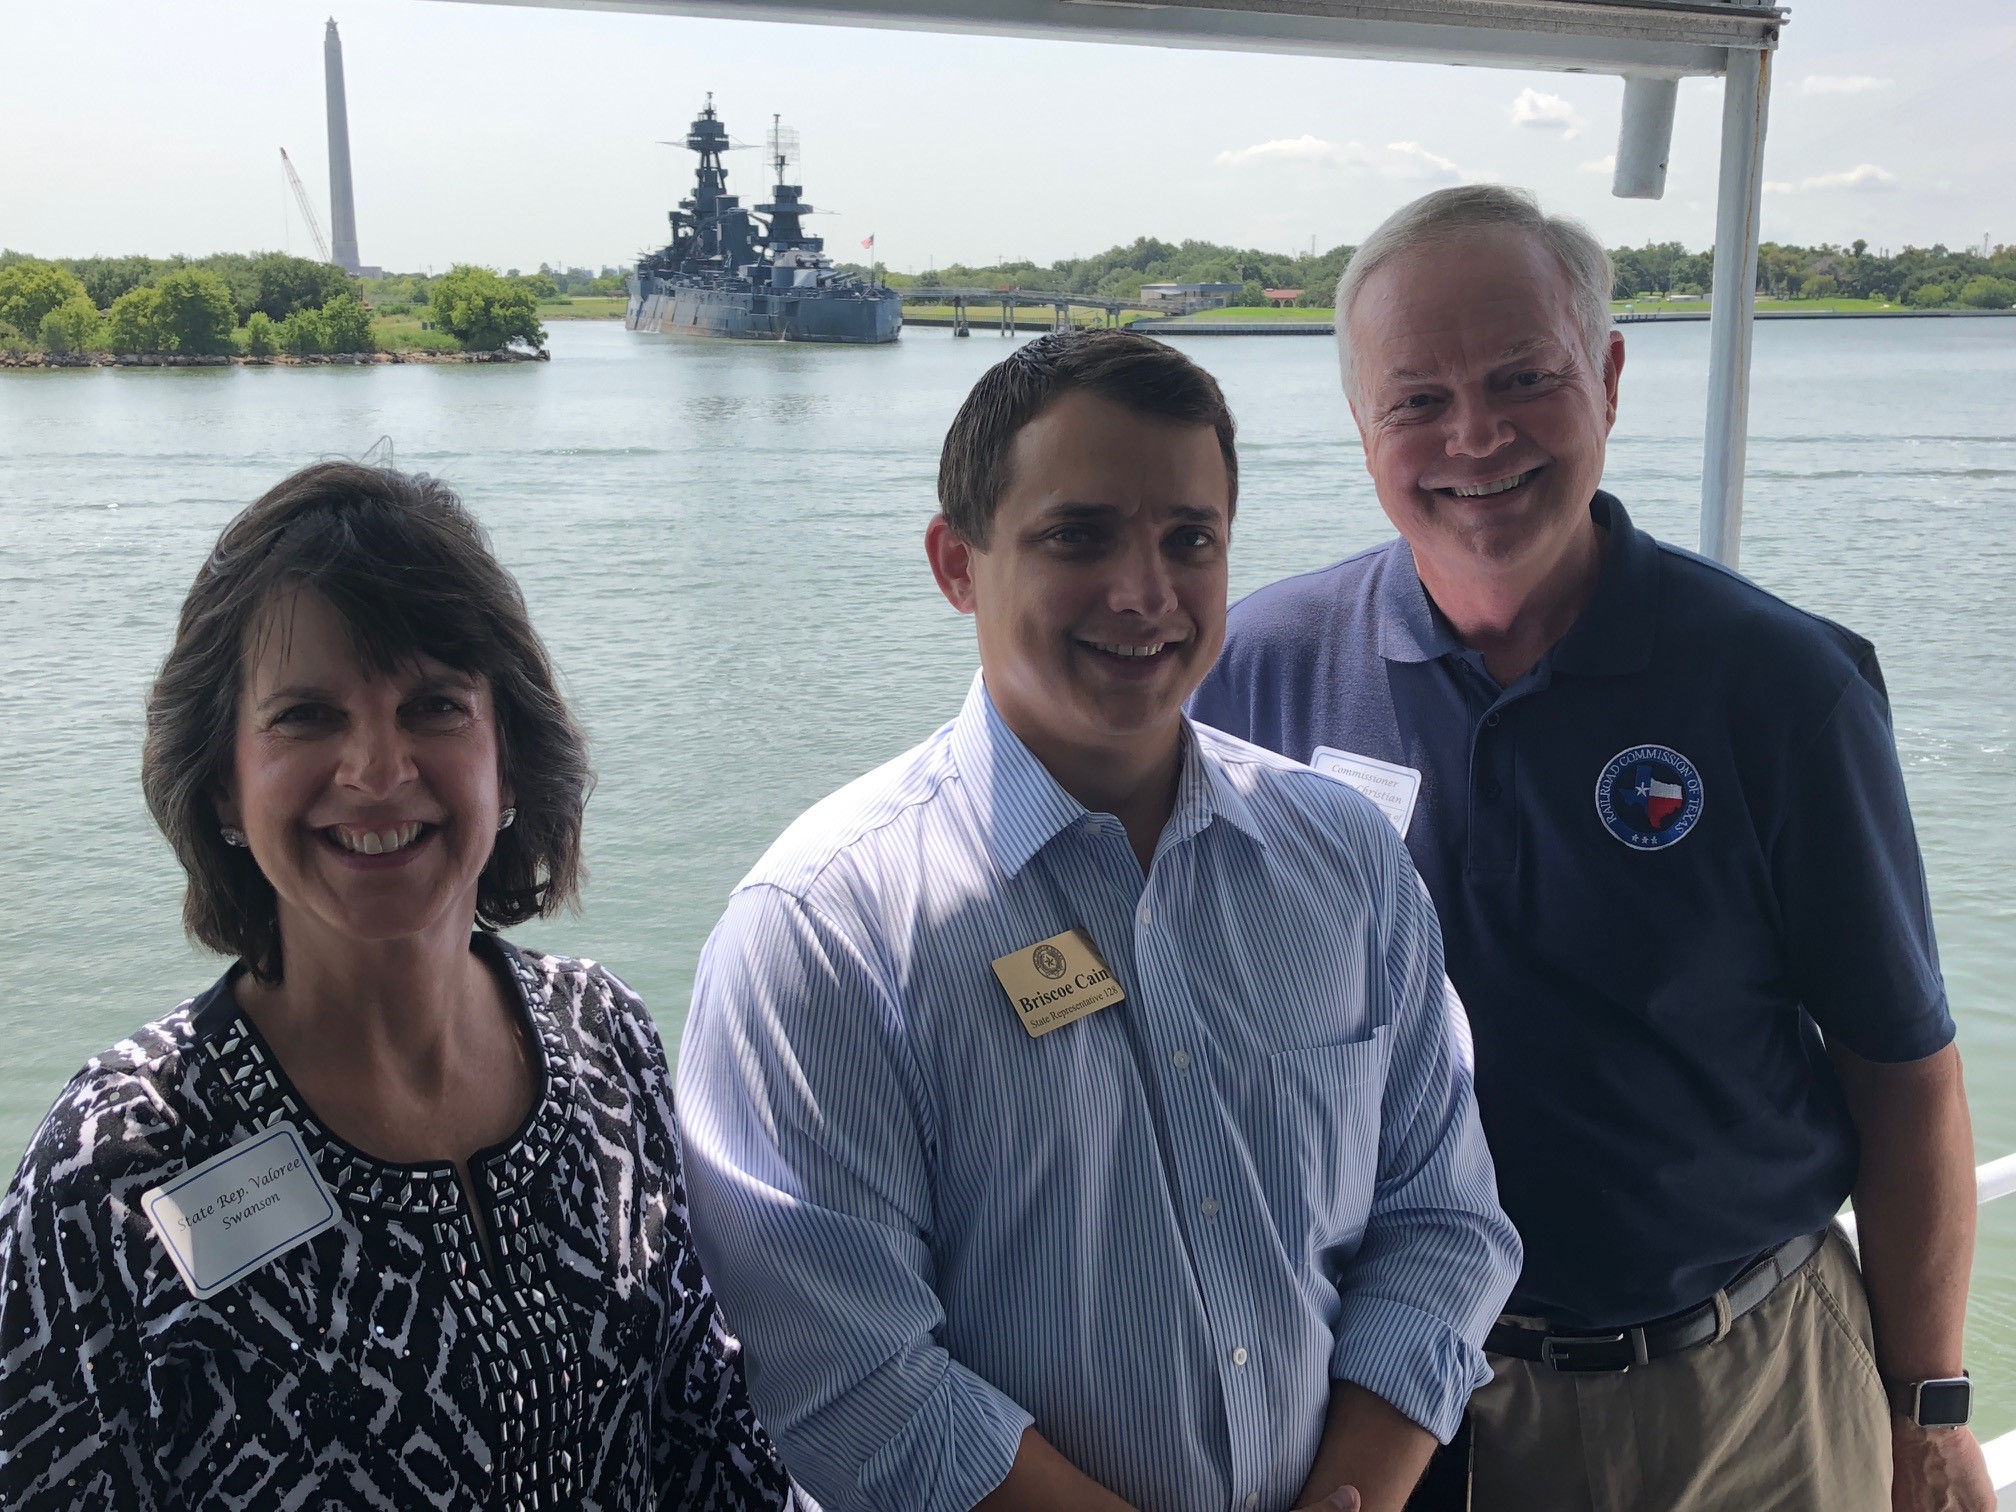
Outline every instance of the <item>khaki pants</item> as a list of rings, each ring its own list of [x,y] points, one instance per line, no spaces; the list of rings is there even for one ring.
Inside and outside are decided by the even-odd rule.
[[[1618,1373],[1563,1374],[1545,1364],[1490,1355],[1495,1378],[1475,1394],[1471,1403],[1474,1512],[1889,1512],[1891,1463],[1889,1411],[1872,1356],[1872,1332],[1866,1298],[1853,1252],[1838,1230],[1807,1265],[1719,1340]]]

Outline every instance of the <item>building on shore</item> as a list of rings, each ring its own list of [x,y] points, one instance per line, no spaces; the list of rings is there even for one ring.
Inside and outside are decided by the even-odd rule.
[[[1243,291],[1243,284],[1203,282],[1199,283],[1156,283],[1143,285],[1138,296],[1145,302],[1215,301],[1222,303]]]

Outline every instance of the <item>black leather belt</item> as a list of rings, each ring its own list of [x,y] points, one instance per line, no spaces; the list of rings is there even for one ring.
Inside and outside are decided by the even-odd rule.
[[[1760,1304],[1818,1253],[1830,1233],[1826,1230],[1789,1240],[1744,1270],[1717,1298],[1666,1319],[1613,1331],[1590,1333],[1569,1333],[1500,1322],[1491,1328],[1484,1345],[1487,1352],[1545,1363],[1562,1372],[1624,1372],[1637,1365],[1712,1341],[1725,1333],[1729,1324]]]

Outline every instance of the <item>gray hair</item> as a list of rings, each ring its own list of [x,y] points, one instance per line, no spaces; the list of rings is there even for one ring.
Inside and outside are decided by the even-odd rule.
[[[1609,307],[1615,278],[1611,259],[1598,240],[1577,220],[1545,214],[1531,191],[1499,184],[1473,184],[1433,191],[1394,211],[1356,250],[1341,276],[1335,296],[1336,326],[1344,389],[1354,396],[1355,368],[1349,332],[1350,308],[1362,283],[1389,261],[1470,229],[1506,225],[1529,232],[1556,257],[1570,281],[1572,302],[1590,362],[1601,369],[1612,324]]]

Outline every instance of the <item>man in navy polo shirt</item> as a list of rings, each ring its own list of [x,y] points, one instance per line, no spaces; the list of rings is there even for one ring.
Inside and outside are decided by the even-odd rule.
[[[1442,916],[1449,971],[1473,1021],[1479,1101],[1505,1205],[1527,1246],[1521,1281],[1488,1345],[1495,1378],[1472,1399],[1474,1503],[1479,1512],[1989,1509],[1995,1497],[1966,1421],[1961,1341],[1974,1228],[1971,1132],[1918,855],[1875,656],[1868,643],[1634,527],[1621,501],[1599,489],[1625,349],[1609,323],[1610,263],[1598,242],[1517,190],[1467,185],[1402,208],[1359,249],[1337,293],[1344,382],[1379,498],[1401,539],[1250,596],[1232,614],[1224,655],[1192,703],[1198,719],[1324,769],[1367,794],[1401,830]],[[1860,1221],[1861,1265],[1830,1220],[1852,1192]]]

